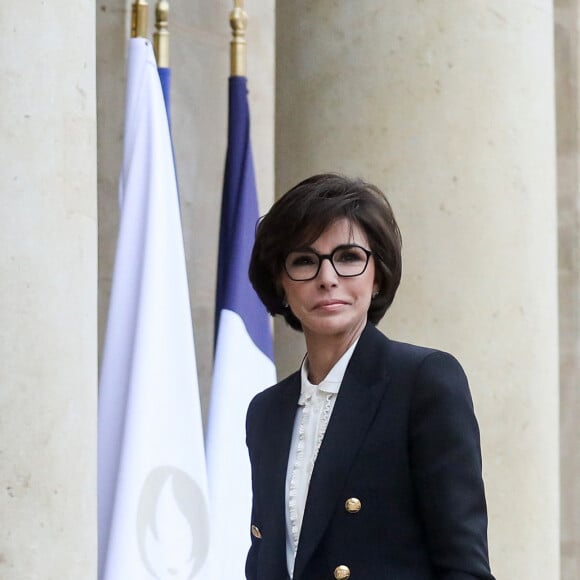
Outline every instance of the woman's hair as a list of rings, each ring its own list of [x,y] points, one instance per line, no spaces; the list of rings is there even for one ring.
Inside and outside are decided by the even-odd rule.
[[[367,237],[375,262],[376,281],[379,287],[377,296],[372,299],[368,312],[368,320],[375,325],[379,322],[393,301],[401,276],[401,235],[389,203],[382,191],[375,186],[360,179],[330,173],[312,176],[295,186],[274,203],[269,212],[258,222],[255,241],[249,268],[250,282],[271,315],[281,314],[293,329],[302,330],[301,324],[284,301],[284,296],[280,280],[287,254],[296,248],[312,244],[328,226],[340,219],[345,218],[360,228]]]

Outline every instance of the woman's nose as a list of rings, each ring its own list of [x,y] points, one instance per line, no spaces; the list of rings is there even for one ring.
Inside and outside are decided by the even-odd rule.
[[[317,277],[318,283],[322,286],[332,285],[336,285],[338,276],[331,262],[330,258],[322,259],[320,266],[319,272]]]

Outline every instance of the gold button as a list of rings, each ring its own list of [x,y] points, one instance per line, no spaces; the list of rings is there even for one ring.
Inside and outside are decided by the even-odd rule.
[[[260,530],[256,525],[252,525],[251,528],[251,532],[254,537],[260,539],[262,538],[262,535]]]
[[[335,568],[334,572],[334,576],[336,580],[345,580],[349,578],[350,576],[350,570],[347,566],[343,565],[340,565]]]
[[[350,513],[356,513],[360,511],[362,506],[361,501],[357,498],[353,497],[346,500],[345,505],[346,511]]]

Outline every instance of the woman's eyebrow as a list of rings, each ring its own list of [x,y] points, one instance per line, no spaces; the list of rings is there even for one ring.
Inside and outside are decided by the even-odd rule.
[[[309,251],[316,252],[313,247],[309,245],[308,245],[305,244],[294,247],[291,251],[291,252],[302,251]]]
[[[307,251],[312,252],[318,254],[323,254],[317,250],[313,247],[308,245],[301,245],[303,246],[298,246],[291,250],[291,252],[298,252]],[[358,244],[354,242],[350,242],[341,243],[335,246],[330,250],[329,254],[340,248],[346,248],[354,246],[358,246],[363,247]]]

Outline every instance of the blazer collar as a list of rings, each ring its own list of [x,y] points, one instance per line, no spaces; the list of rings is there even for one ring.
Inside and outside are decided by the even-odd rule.
[[[319,543],[332,517],[352,464],[377,411],[389,381],[386,371],[385,359],[389,341],[377,330],[371,324],[367,324],[348,366],[312,473],[295,564],[294,577],[300,578],[305,566]],[[284,457],[285,462],[288,456],[287,451]]]

